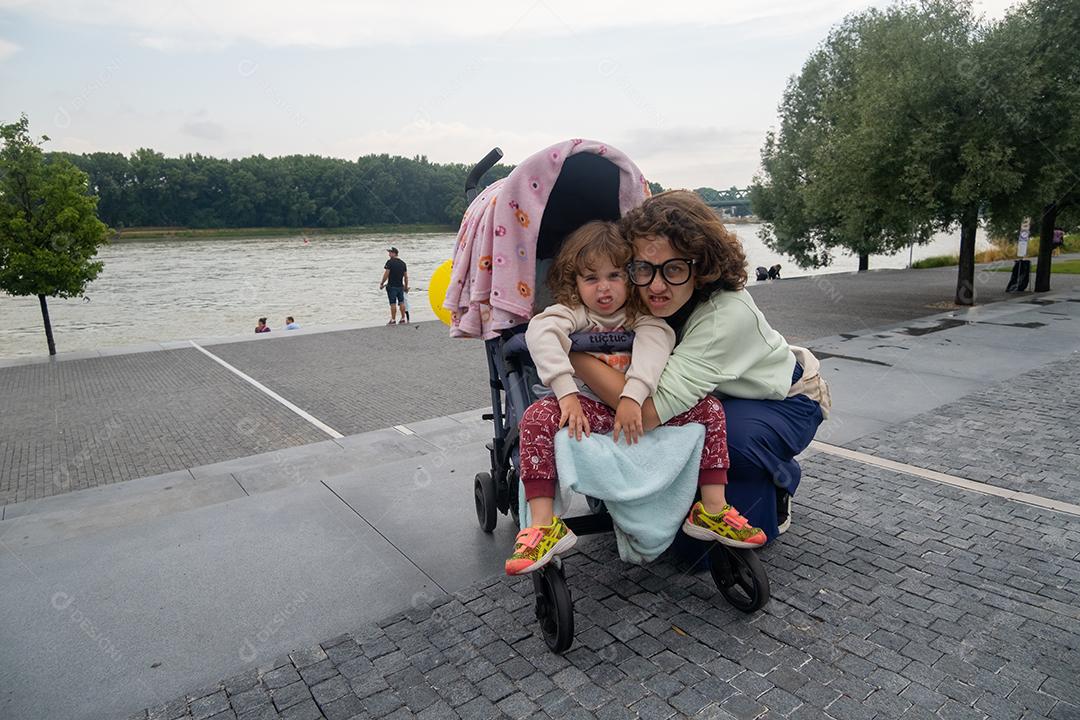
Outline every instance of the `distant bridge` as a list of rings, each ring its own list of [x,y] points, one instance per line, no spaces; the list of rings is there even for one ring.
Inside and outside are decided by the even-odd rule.
[[[725,190],[702,194],[706,204],[725,215],[734,216],[745,216],[751,214],[750,203],[750,188],[732,188]]]

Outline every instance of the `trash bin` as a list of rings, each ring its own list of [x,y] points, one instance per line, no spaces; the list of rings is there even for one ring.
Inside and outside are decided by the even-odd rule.
[[[1006,292],[1021,292],[1026,290],[1030,280],[1031,264],[1030,260],[1024,259],[1018,259],[1014,263],[1006,290]]]

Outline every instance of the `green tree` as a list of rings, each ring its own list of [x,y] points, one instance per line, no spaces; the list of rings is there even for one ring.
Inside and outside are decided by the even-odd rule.
[[[834,174],[851,152],[843,147],[853,143],[848,138],[856,124],[846,111],[855,92],[854,60],[863,26],[868,20],[867,15],[852,15],[831,31],[828,37],[808,58],[799,75],[790,79],[779,106],[780,130],[768,132],[761,152],[762,172],[755,179],[750,189],[752,212],[764,221],[760,236],[768,247],[792,257],[800,267],[821,267],[831,264],[836,248],[866,254],[867,239],[861,229],[851,232],[856,223],[851,218],[854,209],[845,207],[848,195],[843,186],[848,181]]]
[[[46,298],[52,296],[65,298],[79,296],[102,269],[103,263],[93,261],[99,246],[106,242],[108,229],[98,218],[96,212],[97,198],[88,194],[87,175],[63,158],[46,159],[39,143],[30,136],[27,116],[23,114],[17,122],[0,126],[0,140],[4,141],[0,154],[0,289],[17,296],[37,295],[39,301],[50,355],[56,355],[56,351]],[[41,143],[49,139],[41,136]]]
[[[797,260],[827,260],[830,249],[839,246],[864,255],[873,252],[896,252],[910,241],[923,242],[934,232],[961,228],[960,256],[955,301],[968,306],[974,302],[974,251],[981,210],[994,199],[1016,191],[1022,179],[1013,140],[989,96],[973,82],[966,69],[983,61],[985,27],[976,19],[967,0],[926,0],[850,15],[815,54],[785,94],[780,134],[767,138],[763,156],[764,173],[754,188],[759,211],[772,222],[771,244],[778,249],[793,246]]]
[[[1017,149],[1023,180],[1017,192],[994,198],[990,205],[991,224],[997,234],[1014,237],[1024,216],[1032,216],[1032,231],[1040,234],[1039,256],[1034,290],[1038,292],[1050,290],[1052,239],[1055,227],[1080,228],[1080,48],[1075,41],[1075,28],[1080,27],[1080,3],[1049,0],[1030,0],[1011,9],[1004,20],[989,34],[981,61],[966,68],[972,80],[993,102]]]

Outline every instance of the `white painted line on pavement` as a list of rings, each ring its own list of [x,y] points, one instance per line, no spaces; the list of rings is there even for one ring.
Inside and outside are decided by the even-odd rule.
[[[404,435],[415,435],[416,433],[406,426],[404,425],[396,425],[392,428]]]
[[[191,345],[224,367],[304,419],[311,423],[331,437],[337,439],[343,438],[343,435],[329,426],[241,371],[193,341],[189,341]]]
[[[902,473],[980,493],[994,496],[1054,511],[1080,516],[1080,505],[1073,504],[1023,492],[1015,491],[903,463],[898,462],[818,441],[812,441],[810,447],[824,453]]]

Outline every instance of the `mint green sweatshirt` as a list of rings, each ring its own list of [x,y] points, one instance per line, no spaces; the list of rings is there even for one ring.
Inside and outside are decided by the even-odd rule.
[[[686,323],[681,341],[677,344],[663,371],[653,398],[660,420],[665,422],[695,406],[705,395],[714,392],[723,397],[781,400],[788,396],[795,364],[795,357],[783,336],[770,326],[748,292],[744,289],[737,291],[718,291],[694,309]]]

